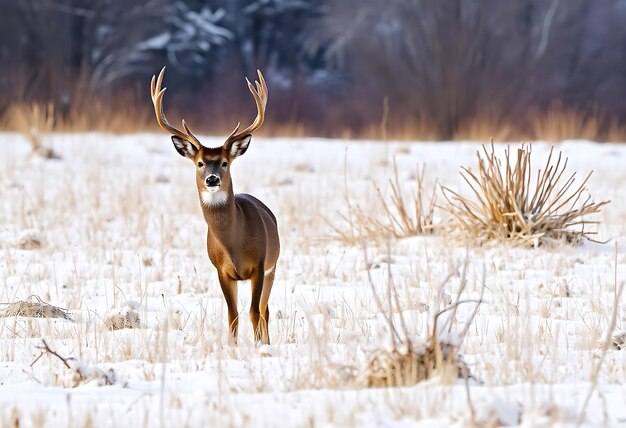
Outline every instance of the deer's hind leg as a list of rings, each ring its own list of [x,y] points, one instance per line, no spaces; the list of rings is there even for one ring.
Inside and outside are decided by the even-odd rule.
[[[249,314],[253,329],[255,342],[262,340],[262,336],[260,322],[262,318],[261,314],[262,314],[260,302],[261,302],[264,285],[264,280],[265,274],[262,263],[253,273],[251,277],[252,296],[251,301],[250,312]]]
[[[265,272],[263,288],[260,301],[260,309],[261,319],[260,323],[261,331],[261,339],[264,344],[270,344],[269,333],[269,305],[268,307],[269,298],[273,284],[275,275],[275,265],[274,268],[266,273]]]

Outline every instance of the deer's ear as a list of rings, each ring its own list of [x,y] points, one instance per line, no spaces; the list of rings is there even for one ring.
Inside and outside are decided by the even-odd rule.
[[[251,139],[252,135],[249,134],[240,139],[236,141],[232,142],[228,148],[229,154],[234,158],[243,155],[247,150],[249,146]]]
[[[175,148],[180,155],[188,158],[193,160],[199,149],[193,144],[177,136],[172,136],[171,138]]]

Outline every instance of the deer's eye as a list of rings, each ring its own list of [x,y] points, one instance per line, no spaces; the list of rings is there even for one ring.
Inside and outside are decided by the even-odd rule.
[[[222,164],[222,168],[226,168],[228,165],[228,164],[225,160]]]
[[[202,162],[198,162],[197,164],[198,168],[202,168],[204,165],[204,163]]]

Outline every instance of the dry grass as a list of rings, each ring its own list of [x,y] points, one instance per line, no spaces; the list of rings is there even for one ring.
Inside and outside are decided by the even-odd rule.
[[[409,338],[405,331],[403,337],[399,336],[390,349],[380,348],[371,352],[363,367],[357,371],[357,384],[362,387],[376,388],[385,387],[401,387],[410,386],[437,376],[445,383],[451,383],[460,378],[469,376],[469,369],[459,354],[459,349],[465,336],[464,332],[455,343],[448,340],[441,340],[438,334],[436,321],[439,316],[457,306],[458,302],[434,315],[434,327],[430,335],[425,343],[417,343]],[[482,301],[476,301],[477,307]],[[470,318],[468,325],[472,322]],[[402,324],[406,324],[403,319]]]
[[[49,103],[47,104],[15,104],[10,107],[7,113],[8,121],[11,127],[24,135],[31,147],[31,156],[39,156],[45,159],[57,159],[61,157],[50,148],[45,146],[42,140],[44,135],[51,132],[55,129],[55,112],[53,104]]]
[[[122,93],[107,101],[94,96],[78,95],[69,106],[57,106],[51,103],[31,103],[15,102],[7,108],[0,120],[3,129],[23,133],[30,140],[34,153],[46,148],[41,145],[41,135],[50,132],[78,132],[95,131],[115,134],[158,130],[148,98],[141,93]],[[493,138],[499,141],[534,140],[557,141],[568,139],[586,139],[596,141],[626,141],[626,129],[618,121],[605,118],[594,112],[578,112],[556,105],[546,110],[532,111],[525,116],[509,120],[498,114],[481,113],[460,122],[449,139],[456,141],[478,141]],[[446,139],[430,121],[417,117],[387,117],[382,124],[376,119],[376,114],[370,113],[358,124],[347,121],[348,114],[344,110],[324,118],[302,120],[271,115],[259,135],[269,137],[324,137],[360,140],[377,140],[385,142],[390,140],[407,141],[416,140],[435,141]],[[227,131],[240,119],[240,112],[219,114],[212,110],[216,107],[210,104],[209,108],[179,114],[173,113],[173,117],[185,116],[191,123],[195,123],[199,132],[218,135]],[[383,115],[390,116],[388,110],[384,110]],[[205,117],[212,117],[211,121],[207,123]]]
[[[370,388],[411,386],[431,378],[435,373],[443,379],[453,380],[459,377],[467,368],[458,355],[458,347],[444,342],[435,343],[431,341],[424,347],[416,346],[407,341],[402,347],[395,347],[389,350],[383,349],[372,352],[364,367],[359,374],[360,378],[358,383]]]
[[[465,236],[472,236],[480,242],[492,240],[506,241],[525,246],[537,246],[548,241],[565,240],[572,243],[576,243],[583,239],[591,240],[597,232],[584,229],[589,225],[598,225],[597,221],[585,220],[585,217],[599,212],[610,201],[594,202],[584,188],[592,172],[589,173],[578,187],[573,187],[576,180],[576,172],[572,173],[566,180],[562,180],[567,167],[567,160],[560,152],[554,164],[552,147],[543,170],[537,170],[536,180],[532,181],[531,154],[531,146],[522,145],[516,152],[515,163],[511,162],[510,149],[505,150],[505,164],[497,157],[492,143],[490,152],[483,144],[482,153],[477,150],[478,166],[477,175],[468,168],[462,167],[461,175],[473,192],[476,199],[472,200],[443,186],[443,193],[449,203],[448,208],[454,219],[458,230]]]
[[[360,218],[364,227],[368,231],[367,235],[371,236],[377,231],[386,236],[392,236],[398,238],[433,233],[433,218],[436,199],[436,183],[434,184],[429,199],[425,197],[424,181],[425,165],[418,169],[416,176],[416,188],[413,200],[409,203],[404,196],[398,175],[397,165],[394,158],[394,177],[388,181],[391,191],[391,205],[394,210],[389,209],[390,204],[386,201],[380,188],[376,186],[378,200],[386,215],[386,221],[382,221],[362,213]]]
[[[140,319],[138,313],[134,311],[130,310],[126,310],[108,317],[105,322],[105,327],[109,330],[132,329],[141,327]]]
[[[367,271],[368,283],[379,311],[383,315],[388,327],[391,345],[389,349],[379,348],[371,353],[363,368],[358,373],[359,385],[367,387],[397,387],[410,386],[428,379],[437,374],[443,382],[454,382],[457,378],[469,376],[469,370],[459,355],[459,349],[476,314],[483,300],[484,288],[484,280],[479,300],[460,300],[467,284],[467,276],[468,258],[461,270],[460,284],[455,301],[449,305],[444,304],[444,290],[450,279],[450,274],[440,283],[437,295],[436,307],[446,307],[432,315],[432,329],[423,343],[420,339],[411,339],[407,322],[404,317],[391,270],[391,264],[387,263],[387,301],[385,305],[382,297],[377,294],[377,288],[372,279],[369,259],[365,242],[361,241]],[[476,303],[475,308],[462,331],[452,336],[452,324],[459,305],[465,303]],[[444,340],[440,335],[446,330],[450,336]],[[398,312],[399,321],[394,321],[393,313]],[[440,319],[448,315],[441,325]]]
[[[152,111],[147,103],[145,107],[134,102],[130,103],[120,100],[113,106],[106,105],[103,101],[90,97],[83,100],[78,100],[70,107],[61,109],[51,103],[15,103],[10,106],[5,113],[2,121],[4,130],[16,131],[25,135],[33,148],[33,152],[40,155],[46,155],[45,148],[42,144],[41,139],[43,135],[53,132],[83,132],[96,131],[116,134],[120,133],[139,132],[156,129]],[[50,153],[51,158],[57,157],[55,153]]]
[[[570,139],[585,139],[597,141],[624,141],[626,138],[626,129],[619,126],[618,122],[604,120],[596,114],[584,114],[563,108],[562,106],[556,105],[546,111],[531,113],[528,119],[531,135],[521,137],[555,142]]]
[[[344,197],[349,213],[338,213],[344,225],[338,226],[329,223],[338,240],[357,245],[363,239],[374,241],[380,241],[392,238],[403,238],[429,234],[433,233],[435,227],[433,221],[436,199],[436,182],[433,186],[429,196],[427,198],[424,182],[426,166],[419,167],[416,174],[416,185],[412,200],[406,197],[399,179],[397,164],[394,158],[393,169],[393,176],[388,182],[391,193],[388,201],[380,187],[374,182],[377,206],[364,208],[354,205],[350,200],[350,195],[347,188]]]
[[[531,114],[529,118],[530,128],[532,131],[534,138],[550,141],[560,141],[566,139],[578,138],[583,139],[597,139],[600,133],[601,129],[598,119],[594,117],[586,118],[577,113],[554,108],[544,112]]]
[[[44,244],[44,239],[41,233],[38,229],[27,229],[22,231],[15,241],[16,248],[23,249],[29,250],[41,248]]]
[[[365,240],[361,240],[361,247],[370,295],[368,299],[374,307],[384,331],[380,337],[364,346],[364,355],[350,353],[339,359],[337,350],[329,346],[330,338],[326,331],[335,315],[332,310],[325,310],[324,323],[314,323],[311,311],[304,311],[310,331],[309,340],[314,345],[308,368],[298,372],[289,382],[293,390],[316,388],[332,389],[393,388],[411,386],[427,380],[435,379],[444,384],[454,384],[458,378],[470,378],[469,369],[459,352],[482,302],[485,289],[484,280],[478,299],[461,299],[467,290],[469,259],[465,259],[461,266],[455,265],[439,284],[428,321],[428,332],[415,333],[421,329],[414,322],[415,318],[405,316],[406,311],[410,311],[405,300],[397,287],[392,271],[391,255],[389,246],[386,261],[386,284],[375,282],[374,275],[381,266],[374,268]],[[460,306],[468,303],[476,305],[473,310],[460,327],[456,324],[457,310]],[[457,278],[460,284],[455,291],[456,296],[453,300],[445,291]]]
[[[71,316],[65,309],[54,306],[44,302],[37,296],[32,295],[24,301],[19,301],[12,303],[1,303],[7,307],[0,311],[0,317],[16,317],[49,318],[61,318],[67,320],[71,320]]]
[[[340,127],[336,133],[336,138],[351,139],[379,140],[385,142],[392,140],[401,141],[409,141],[417,139],[428,141],[436,141],[441,139],[441,135],[431,122],[425,119],[416,118],[400,119],[396,117],[383,107],[383,116],[380,122],[373,120],[370,124],[365,126],[358,130],[344,126]]]
[[[513,123],[509,123],[497,115],[481,114],[462,122],[454,134],[454,140],[459,141],[484,141],[490,139],[494,139],[497,141],[513,141],[521,139],[528,138],[528,136],[521,137],[520,133]]]

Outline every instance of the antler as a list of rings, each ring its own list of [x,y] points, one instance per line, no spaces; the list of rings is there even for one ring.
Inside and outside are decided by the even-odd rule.
[[[170,133],[194,144],[196,148],[200,148],[201,144],[197,138],[195,137],[186,124],[184,118],[182,121],[184,132],[176,128],[170,124],[165,115],[163,109],[163,97],[167,88],[161,88],[162,83],[165,70],[166,67],[163,67],[160,72],[158,78],[153,75],[151,82],[151,96],[154,107],[157,122],[161,128]]]
[[[255,81],[256,89],[246,77],[246,80],[249,89],[255,100],[257,108],[257,116],[251,125],[239,132],[238,131],[240,124],[239,122],[226,141],[228,142],[236,141],[246,135],[251,134],[262,126],[268,97],[267,87],[263,76],[260,70],[256,70],[260,81]]]

